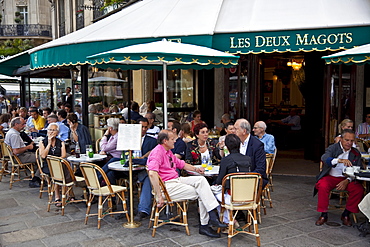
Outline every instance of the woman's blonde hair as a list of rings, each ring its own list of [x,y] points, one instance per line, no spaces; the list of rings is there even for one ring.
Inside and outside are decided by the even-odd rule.
[[[344,130],[342,128],[348,123],[353,123],[353,121],[349,119],[344,119],[338,126],[338,130],[339,134]]]

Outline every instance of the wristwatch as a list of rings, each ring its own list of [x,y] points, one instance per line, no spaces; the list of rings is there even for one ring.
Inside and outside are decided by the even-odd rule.
[[[350,177],[345,178],[350,182],[352,182],[352,178]]]

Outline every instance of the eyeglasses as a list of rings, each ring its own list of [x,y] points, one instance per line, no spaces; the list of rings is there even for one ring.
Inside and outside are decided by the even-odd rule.
[[[253,129],[257,129],[262,127],[253,127]]]
[[[172,157],[169,156],[169,160],[171,164],[171,168],[175,167],[174,166],[174,164],[172,158]]]
[[[59,130],[56,129],[48,129],[48,131],[55,132]]]

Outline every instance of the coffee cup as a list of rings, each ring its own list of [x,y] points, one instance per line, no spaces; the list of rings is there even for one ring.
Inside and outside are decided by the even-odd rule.
[[[343,173],[350,174],[348,175],[353,175],[355,170],[354,167],[344,167],[343,169]]]

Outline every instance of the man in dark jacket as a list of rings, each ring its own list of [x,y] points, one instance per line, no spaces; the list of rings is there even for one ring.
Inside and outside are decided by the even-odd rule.
[[[340,142],[333,144],[327,148],[321,159],[324,164],[323,169],[317,177],[317,181],[315,187],[315,193],[318,192],[318,202],[317,211],[322,213],[321,215],[315,224],[319,226],[325,223],[328,218],[327,212],[329,203],[329,195],[331,190],[335,188],[338,190],[347,190],[349,195],[347,200],[346,207],[341,217],[344,226],[352,226],[349,216],[350,213],[359,213],[358,205],[363,196],[363,187],[358,181],[352,181],[352,178],[343,176],[343,169],[346,167],[357,166],[361,166],[361,154],[357,149],[352,147],[355,140],[355,133],[351,130],[344,130]]]

